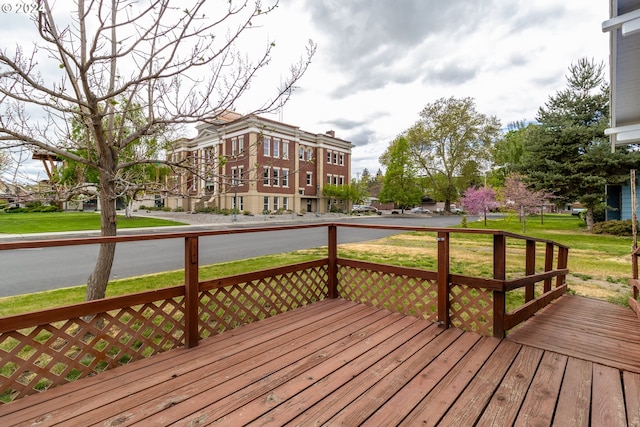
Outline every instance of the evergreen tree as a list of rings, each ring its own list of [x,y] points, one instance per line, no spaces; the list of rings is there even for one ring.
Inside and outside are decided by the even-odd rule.
[[[534,188],[552,193],[557,201],[564,204],[579,201],[587,208],[587,226],[590,231],[593,225],[593,213],[595,208],[604,201],[606,185],[620,183],[626,180],[629,167],[638,161],[638,153],[623,149],[614,153],[610,151],[608,139],[604,135],[604,130],[609,124],[609,102],[608,87],[604,80],[604,66],[582,57],[577,63],[570,65],[567,80],[567,88],[550,97],[545,106],[539,109],[537,117],[538,125],[531,128],[527,135],[523,162],[520,169],[527,177],[527,182]]]

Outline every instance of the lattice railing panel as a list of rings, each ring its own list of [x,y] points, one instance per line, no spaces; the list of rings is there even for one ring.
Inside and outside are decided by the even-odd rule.
[[[379,308],[401,313],[407,315],[420,317],[432,321],[437,321],[437,284],[435,280],[414,277],[407,275],[350,266],[340,265],[338,269],[338,286],[339,294],[342,298],[359,302]]]
[[[181,298],[158,301],[110,311],[87,317],[80,317],[0,334],[0,394],[3,402],[27,395],[136,360],[141,359],[183,344],[184,328],[182,322],[184,312]]]
[[[285,273],[280,275],[260,278],[246,282],[237,283],[222,287],[201,292],[199,311],[200,319],[199,326],[201,339],[239,326],[279,314],[325,298],[327,291],[328,274],[326,265],[321,266]]]
[[[491,336],[493,329],[493,299],[492,292],[488,290],[476,288],[471,288],[465,285],[451,284],[449,296],[450,298],[450,319],[452,326],[469,331],[474,331],[483,335]]]

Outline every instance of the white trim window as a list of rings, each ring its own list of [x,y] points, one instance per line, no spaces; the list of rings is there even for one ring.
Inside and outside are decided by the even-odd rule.
[[[342,166],[344,166],[344,155],[342,152],[339,156],[339,164]]]
[[[307,186],[311,186],[313,182],[313,172],[307,172],[306,175],[306,184]]]
[[[270,154],[271,146],[271,138],[268,136],[264,136],[263,139],[263,155],[266,157],[270,157],[271,153]]]
[[[269,166],[264,166],[263,169],[263,185],[268,186],[270,186],[270,179],[271,171]]]
[[[283,140],[282,143],[282,158],[284,159],[288,159],[289,157],[289,141],[285,140]]]
[[[280,179],[279,168],[273,168],[272,171],[272,184],[275,188],[276,187],[280,185]]]
[[[299,152],[298,154],[299,160],[304,160],[304,149],[303,147],[299,147]]]
[[[238,154],[238,138],[235,137],[231,139],[231,155],[235,156],[236,155]]]
[[[269,198],[268,196],[264,196],[263,199],[263,212],[269,212]]]
[[[332,152],[328,150],[327,151],[327,164],[331,164],[332,154]]]
[[[272,153],[274,158],[279,158],[280,156],[280,139],[274,138],[273,141],[273,149]]]
[[[344,176],[339,176],[339,185],[342,186],[344,185]]]
[[[331,185],[332,180],[332,176],[331,174],[327,174],[327,184]]]
[[[338,153],[334,152],[333,155],[333,162],[334,164],[338,164]]]
[[[244,151],[244,135],[240,135],[239,137],[238,135],[238,154],[242,154]]]
[[[289,185],[289,170],[283,168],[282,171],[282,180],[281,178],[282,187],[288,187]]]
[[[284,210],[288,210],[289,208],[289,198],[287,197],[283,197],[283,202],[282,206]]]
[[[309,148],[307,150],[307,156],[306,160],[309,161],[313,160],[312,159],[312,150],[313,149]]]
[[[278,211],[279,209],[279,198],[278,196],[274,196],[273,199],[273,209],[274,211]]]

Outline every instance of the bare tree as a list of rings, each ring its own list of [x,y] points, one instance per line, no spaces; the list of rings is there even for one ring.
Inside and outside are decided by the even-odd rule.
[[[135,164],[164,164],[173,168],[187,165],[173,164],[162,158],[149,158],[133,148],[141,139],[152,137],[169,141],[175,138],[181,126],[202,122],[214,122],[219,114],[231,109],[247,91],[250,83],[269,63],[275,44],[268,40],[254,61],[239,53],[236,46],[244,35],[277,7],[277,0],[264,8],[260,1],[217,2],[214,8],[205,0],[195,0],[177,3],[166,0],[114,0],[76,1],[76,11],[62,23],[53,9],[53,1],[42,0],[33,21],[39,39],[30,52],[22,46],[0,49],[0,103],[4,108],[0,121],[0,148],[24,146],[48,152],[97,171],[101,206],[101,232],[104,237],[116,235],[116,201],[118,190],[136,184],[127,181],[127,171]],[[294,84],[305,72],[315,51],[315,45],[310,41],[306,53],[292,66],[284,83],[278,85],[272,98],[255,108],[253,114],[278,108],[289,97]],[[86,299],[104,298],[115,252],[115,244],[102,244],[96,265],[88,280]],[[83,138],[79,142],[73,128],[74,118],[81,122]]]

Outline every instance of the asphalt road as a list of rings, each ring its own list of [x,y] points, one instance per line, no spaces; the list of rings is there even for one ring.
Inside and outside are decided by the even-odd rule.
[[[0,297],[43,291],[84,284],[92,270],[97,258],[98,245],[75,246],[5,251],[0,252]],[[201,265],[322,246],[327,245],[327,228],[311,228],[292,231],[278,231],[216,236],[201,238],[199,244],[199,253]],[[125,243],[118,243],[111,279],[129,277],[183,268],[184,239],[168,239]],[[420,216],[400,217],[390,216],[366,217],[349,220],[362,223],[377,224],[440,227],[457,225],[461,218],[457,216],[440,216],[426,217]],[[342,227],[338,231],[338,243],[346,243],[371,240],[397,233],[398,231]]]

